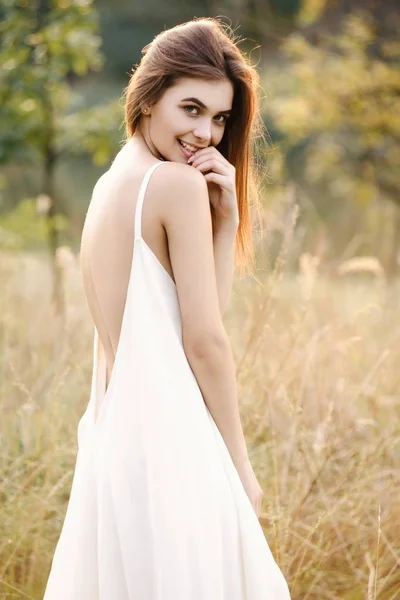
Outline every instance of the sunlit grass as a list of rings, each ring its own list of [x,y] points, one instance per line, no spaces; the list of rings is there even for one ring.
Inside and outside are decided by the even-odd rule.
[[[235,357],[242,419],[254,468],[265,492],[261,522],[273,552],[290,585],[293,600],[393,600],[400,596],[400,399],[400,287],[397,282],[328,279],[311,270],[299,276],[284,276],[280,269],[274,274],[257,273],[258,282],[251,278],[235,279],[229,311],[224,319]],[[72,262],[65,265],[66,319],[59,322],[50,310],[50,268],[44,259],[30,255],[8,256],[0,256],[0,415],[0,598],[41,598],[66,508],[76,456],[76,426],[88,400],[92,363],[93,329],[83,295],[78,266]]]

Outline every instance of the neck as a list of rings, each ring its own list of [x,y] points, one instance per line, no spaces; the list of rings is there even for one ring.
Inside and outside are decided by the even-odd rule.
[[[166,160],[158,151],[154,145],[151,139],[149,131],[149,117],[142,117],[139,123],[138,127],[132,137],[133,138],[138,140],[153,156],[159,160],[165,161]]]

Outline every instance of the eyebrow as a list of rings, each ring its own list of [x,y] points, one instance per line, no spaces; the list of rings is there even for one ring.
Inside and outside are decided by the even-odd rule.
[[[190,97],[182,99],[182,102],[186,101],[190,101],[196,103],[201,107],[204,109],[207,109],[207,107],[203,102],[198,99],[194,97]],[[230,110],[225,110],[223,111],[219,111],[218,114],[226,114],[230,115],[232,111]]]

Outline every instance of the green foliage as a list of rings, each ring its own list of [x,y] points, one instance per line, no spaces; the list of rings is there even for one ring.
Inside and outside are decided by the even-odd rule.
[[[289,37],[283,48],[292,65],[289,74],[292,84],[272,105],[276,125],[286,134],[286,148],[288,153],[297,149],[297,165],[301,164],[303,172],[296,175],[309,183],[324,185],[330,196],[339,198],[345,195],[363,204],[374,198],[382,196],[400,204],[400,188],[397,169],[400,162],[400,80],[399,73],[400,43],[382,38],[377,33],[377,24],[364,16],[354,14],[347,17],[340,35],[322,37],[319,44],[312,45],[301,35],[297,33]]]
[[[0,23],[0,106],[0,163],[31,163],[40,172],[42,197],[48,200],[47,211],[43,217],[38,216],[34,200],[23,200],[13,211],[2,216],[0,223],[0,247],[13,249],[30,248],[43,248],[46,240],[54,253],[59,241],[59,234],[68,227],[68,219],[61,213],[57,200],[56,167],[61,157],[89,154],[96,164],[104,164],[114,151],[120,118],[120,108],[117,100],[89,109],[76,106],[75,80],[101,68],[104,61],[100,51],[101,39],[98,33],[98,19],[91,0],[3,0],[3,19]]]
[[[327,0],[303,0],[299,11],[296,19],[300,26],[306,26],[311,24],[318,20],[321,16],[326,8]]]
[[[100,106],[92,107],[71,113],[60,117],[59,124],[59,143],[60,151],[66,151],[71,155],[78,155],[85,151],[90,154],[94,163],[100,166],[105,164],[114,152],[118,141],[122,134],[121,127],[117,127],[122,123],[121,107],[118,100],[112,100]]]
[[[38,213],[40,206],[45,197],[40,197],[37,199],[29,198],[22,201],[16,206],[14,210],[0,216],[0,247],[3,249],[15,250],[28,249],[44,249],[47,242],[48,229],[48,220],[45,221],[44,217]],[[55,215],[53,218],[53,223],[56,230],[60,232],[68,228],[68,219],[62,215]]]
[[[100,69],[103,64],[103,57],[100,51],[101,39],[98,33],[98,19],[91,0],[54,0],[50,2],[19,0],[3,0],[3,19],[0,24],[0,106],[0,163],[12,160],[34,161],[49,151],[49,145],[54,156],[68,149],[66,142],[74,149],[94,151],[97,160],[106,154],[106,139],[118,123],[116,106],[108,107],[96,107],[96,117],[100,119],[97,129],[101,150],[97,149],[92,125],[88,132],[89,140],[85,140],[87,114],[75,115],[76,129],[71,129],[71,119],[65,119],[69,107],[74,79]]]
[[[294,16],[299,12],[302,3],[301,0],[269,0],[269,5],[271,6],[272,10],[277,12],[283,15]]]

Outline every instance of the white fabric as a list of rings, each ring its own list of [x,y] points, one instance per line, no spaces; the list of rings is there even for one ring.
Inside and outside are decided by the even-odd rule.
[[[94,333],[94,359],[90,400],[78,426],[78,454],[69,503],[62,531],[55,552],[44,600],[290,600],[287,584],[271,553],[260,524],[249,500],[221,435],[204,401],[182,346],[182,326],[175,283],[141,236],[142,207],[148,180],[161,161],[151,166],[146,173],[140,188],[136,211],[132,264],[119,342],[109,385],[105,394],[106,363],[96,327]]]

